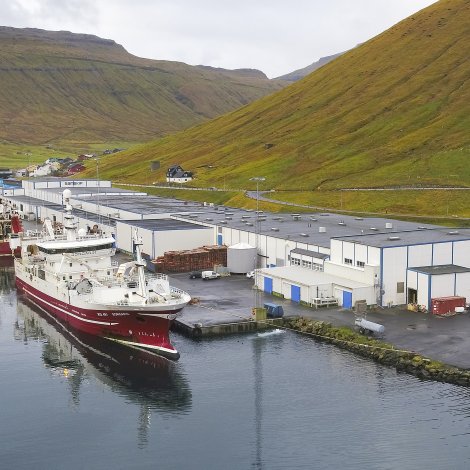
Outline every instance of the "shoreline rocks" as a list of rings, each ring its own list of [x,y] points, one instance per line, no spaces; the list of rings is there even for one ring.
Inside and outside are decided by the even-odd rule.
[[[399,372],[405,372],[424,380],[431,380],[464,386],[470,386],[470,370],[460,368],[448,365],[438,361],[434,361],[413,351],[400,350],[392,345],[371,337],[363,335],[347,327],[335,327],[325,321],[313,321],[301,317],[293,319],[284,319],[284,326],[301,333],[312,335],[315,339],[332,344],[384,365],[394,367]]]

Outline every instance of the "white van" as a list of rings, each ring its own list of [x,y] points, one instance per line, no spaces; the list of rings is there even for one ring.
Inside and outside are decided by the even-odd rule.
[[[220,274],[214,271],[202,271],[201,276],[203,280],[217,279],[220,278]]]

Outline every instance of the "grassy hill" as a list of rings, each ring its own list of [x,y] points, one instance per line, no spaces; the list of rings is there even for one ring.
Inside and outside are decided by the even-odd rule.
[[[470,62],[467,57],[470,38],[470,2],[466,0],[441,0],[321,68],[302,80],[274,94],[214,120],[146,145],[139,146],[102,162],[101,174],[116,180],[138,182],[163,181],[165,167],[176,162],[197,173],[196,186],[222,186],[226,180],[227,187],[238,188],[254,187],[248,178],[260,174],[268,178],[263,188],[302,189],[404,185],[470,185]],[[161,159],[162,171],[149,173],[149,160]]]
[[[0,28],[0,140],[12,144],[66,144],[108,142],[140,142],[158,137],[180,130],[235,109],[282,87],[283,83],[267,79],[262,72],[244,69],[237,71],[190,66],[182,63],[141,59],[126,52],[124,48],[113,41],[87,35],[31,29]]]

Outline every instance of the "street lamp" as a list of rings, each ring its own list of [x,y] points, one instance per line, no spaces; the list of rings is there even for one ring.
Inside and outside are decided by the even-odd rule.
[[[259,183],[264,181],[267,179],[264,177],[251,177],[250,181],[256,181],[256,219],[255,242],[256,247],[255,270],[254,278],[255,282],[255,307],[257,311],[259,307],[259,288],[258,284],[259,254],[259,240],[260,230],[259,207]]]

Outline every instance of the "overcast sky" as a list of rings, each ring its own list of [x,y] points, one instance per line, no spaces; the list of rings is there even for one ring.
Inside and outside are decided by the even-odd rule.
[[[346,50],[373,37],[413,13],[433,3],[436,0],[294,0],[290,2],[283,0],[0,0],[0,26],[31,27],[52,30],[66,30],[78,33],[87,33],[114,40],[134,55],[147,58],[180,61],[193,65],[200,64],[226,68],[254,68],[262,70],[271,78],[285,74],[308,65],[322,57]]]

